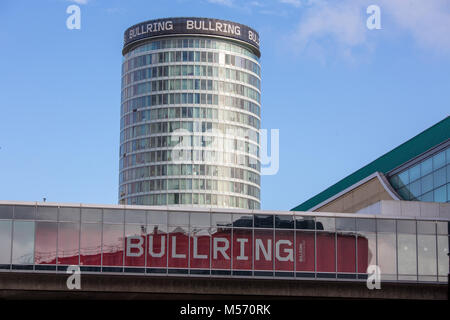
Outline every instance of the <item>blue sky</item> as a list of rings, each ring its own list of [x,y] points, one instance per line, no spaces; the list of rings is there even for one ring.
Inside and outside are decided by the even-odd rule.
[[[261,39],[262,89],[262,129],[280,129],[280,168],[278,174],[262,177],[262,209],[287,211],[449,115],[450,103],[450,2],[443,0],[329,0],[263,0],[251,1],[223,0],[151,0],[84,0],[72,1],[62,0],[16,1],[2,0],[0,4],[0,36],[3,42],[0,57],[0,111],[0,200],[40,201],[45,196],[49,201],[117,204],[119,151],[121,52],[124,30],[135,23],[160,17],[197,16],[231,20],[249,25],[258,31]],[[66,29],[66,7],[75,3],[81,7],[81,30]],[[372,3],[381,8],[381,30],[366,29],[367,8]]]

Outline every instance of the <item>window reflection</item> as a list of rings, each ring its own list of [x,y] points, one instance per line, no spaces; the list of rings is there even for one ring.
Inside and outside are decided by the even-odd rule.
[[[194,227],[202,226],[209,227],[210,225],[210,214],[207,212],[201,212],[197,213],[191,213],[190,219],[190,225]]]
[[[275,233],[275,244],[274,248],[275,254],[275,270],[280,271],[294,271],[294,249],[295,251],[294,244],[295,244],[294,237],[294,231],[277,230]]]
[[[12,219],[13,217],[13,206],[6,206],[0,205],[0,219]]]
[[[410,280],[415,280],[408,276],[417,274],[416,236],[413,234],[406,234],[398,233],[397,238],[398,262],[398,267],[399,279]],[[409,277],[403,277],[400,275],[406,275]]]
[[[81,211],[82,217],[82,222],[101,222],[102,220],[102,209],[88,208],[82,208],[82,213]]]
[[[147,229],[145,225],[127,224],[125,227],[125,266],[145,267],[146,238]]]
[[[418,238],[417,240],[418,246],[417,250],[418,258],[418,270],[419,278],[422,276],[434,276],[434,280],[436,280],[437,271],[436,250],[436,235],[430,235],[418,234]],[[429,278],[422,278],[425,280],[429,280]]]
[[[36,220],[44,220],[55,221],[57,220],[58,208],[56,207],[47,207],[39,206],[37,207]]]
[[[10,264],[11,262],[11,244],[12,226],[12,222],[7,220],[1,221],[0,219],[0,264]]]
[[[190,238],[190,268],[210,269],[210,245],[211,239],[210,232],[209,228],[196,227],[191,227]]]
[[[377,235],[378,239],[377,240],[378,266],[380,267],[382,273],[383,279],[390,280],[396,280],[396,276],[397,270],[396,261],[397,257],[396,250],[396,236],[394,232],[391,233],[387,232],[379,232]]]
[[[81,209],[78,207],[63,207],[59,208],[59,221],[77,222],[80,221],[80,217]]]
[[[169,250],[170,248],[168,263],[169,268],[188,268],[189,246],[188,232],[187,227],[182,227],[178,226],[176,227],[169,227]]]
[[[336,253],[335,246],[335,232],[317,232],[316,237],[316,254],[317,272],[335,272],[336,268],[335,253]]]
[[[254,249],[254,270],[273,270],[273,252],[274,254],[273,245],[273,230],[254,230],[254,239],[253,243]]]
[[[229,228],[213,228],[211,231],[211,269],[231,269],[231,252],[232,230]],[[237,245],[239,247],[234,247],[233,252],[237,253],[235,260],[240,255],[239,259],[233,261],[234,269],[246,269],[249,263],[251,267],[251,256],[247,256],[248,250],[248,246],[251,246],[251,230],[241,230],[236,234],[234,229],[233,234],[233,246]],[[239,242],[235,242],[239,233],[241,233],[244,239]],[[250,232],[250,239],[248,236],[248,232]]]
[[[13,241],[12,264],[34,264],[34,243],[35,227],[34,222],[22,221],[14,221]]]
[[[167,225],[167,214],[166,212],[154,211],[150,211],[148,212],[147,213],[147,222],[148,224],[157,225]]]
[[[89,224],[84,222],[81,226],[80,251],[80,264],[83,265],[101,266],[101,259],[102,245],[101,241],[102,233],[102,225],[93,223]]]
[[[147,267],[154,268],[167,268],[168,250],[168,232],[166,224],[162,225],[148,225],[146,231],[148,235],[147,238],[148,249],[147,252]]]
[[[14,218],[17,219],[28,219],[30,220],[35,218],[35,215],[36,207],[32,206],[15,206],[14,209]]]
[[[449,255],[448,257],[449,249],[449,245],[450,239],[448,236],[438,235],[437,239],[438,243],[438,274],[440,278],[440,281],[447,281],[447,276],[449,272]]]
[[[78,265],[79,261],[79,236],[80,228],[79,223],[62,222],[59,223],[58,238],[58,264],[65,265]]]
[[[103,224],[103,235],[102,258],[102,266],[123,266],[124,246],[124,225]]]
[[[51,222],[36,222],[35,227],[36,232],[34,254],[35,252],[35,260],[34,258],[36,264],[56,264],[56,257],[57,235],[57,223]]]
[[[296,250],[295,254],[296,262],[296,271],[313,272],[315,271],[315,236],[314,232],[310,231],[302,231],[298,230],[295,232],[296,236],[295,242],[296,244]]]

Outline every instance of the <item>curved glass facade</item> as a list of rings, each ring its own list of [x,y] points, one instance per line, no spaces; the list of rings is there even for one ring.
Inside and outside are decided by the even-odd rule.
[[[260,168],[259,147],[261,79],[258,58],[251,49],[234,41],[221,38],[191,35],[169,37],[145,41],[125,54],[122,67],[122,88],[120,152],[119,202],[125,204],[152,205],[184,205],[260,209]]]

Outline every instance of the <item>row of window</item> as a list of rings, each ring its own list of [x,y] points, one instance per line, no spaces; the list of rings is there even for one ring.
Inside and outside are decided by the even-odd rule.
[[[359,219],[332,217],[310,217],[279,215],[224,214],[201,212],[166,212],[101,208],[40,207],[28,206],[17,206],[12,210],[12,206],[0,207],[0,267],[5,270],[8,264],[22,265],[45,264],[49,265],[116,266],[176,267],[181,268],[253,269],[286,271],[366,273],[369,265],[380,266],[382,280],[447,281],[449,266],[449,254],[448,221],[418,221],[398,219]],[[174,204],[190,199],[183,194],[171,194],[168,200]],[[192,201],[214,201],[212,197],[199,199],[198,194],[191,194]],[[332,225],[333,229],[325,231],[323,225]],[[13,213],[17,220],[10,220]],[[214,197],[217,202],[223,198]],[[349,224],[351,228],[341,228]]]
[[[134,49],[127,53],[124,57],[126,59],[141,53],[142,52],[158,50],[164,49],[181,48],[199,48],[230,51],[236,53],[248,56],[254,59],[254,60],[258,60],[258,57],[249,50],[241,46],[235,44],[230,41],[223,41],[212,39],[202,38],[198,39],[194,38],[171,38],[173,39],[158,40],[149,42]]]
[[[253,157],[246,155],[234,153],[203,150],[159,150],[157,151],[152,151],[129,155],[126,155],[120,159],[120,170],[133,166],[159,162],[165,162],[178,161],[189,162],[193,161],[218,163],[245,166],[255,170],[260,171],[260,161]]]
[[[169,51],[167,52],[161,52],[143,55],[132,58],[123,62],[122,69],[122,75],[124,75],[131,70],[148,65],[152,65],[165,63],[184,62],[198,62],[219,64],[219,63],[236,67],[250,71],[259,76],[261,75],[260,70],[260,66],[256,63],[248,59],[239,56],[215,52],[197,51]],[[219,56],[223,56],[223,61],[219,60]]]
[[[450,147],[399,173],[391,177],[390,181],[393,187],[404,200],[414,200],[434,202],[446,202],[450,201]]]
[[[183,178],[181,179],[154,179],[123,184],[120,187],[120,194],[125,196],[140,193],[145,193],[159,191],[188,190],[199,191],[201,190],[206,191],[212,191],[224,193],[236,193],[253,197],[258,198],[260,197],[260,192],[259,188],[245,183],[229,181],[209,179],[193,179]]]
[[[218,78],[243,82],[251,85],[260,90],[260,79],[257,77],[249,73],[233,69],[221,67],[201,65],[171,65],[169,66],[160,66],[141,69],[131,72],[123,76],[122,83],[122,88],[123,88],[135,82],[152,78],[181,76],[185,77],[192,76],[213,77]]]
[[[134,138],[148,135],[172,133],[181,129],[191,133],[217,133],[223,136],[235,136],[245,138],[258,144],[259,142],[259,131],[239,126],[219,122],[181,121],[170,121],[164,122],[146,123],[127,128],[121,131],[120,138],[121,142]]]
[[[259,157],[259,149],[258,145],[250,143],[249,142],[236,139],[222,137],[185,135],[186,136],[162,136],[137,139],[122,144],[120,148],[120,154],[123,155],[133,152],[147,150],[154,148],[174,148],[174,147],[186,149],[201,147],[215,150],[236,151],[247,153],[256,157]]]
[[[255,101],[260,102],[260,93],[252,88],[240,84],[223,81],[200,79],[172,79],[170,80],[155,80],[137,84],[131,86],[126,88],[122,91],[122,101],[138,95],[148,94],[153,92],[166,91],[194,90],[213,91],[223,93],[231,93],[255,100]],[[177,101],[178,95],[176,95],[174,103],[179,104],[180,100]]]
[[[139,97],[128,100],[122,103],[121,111],[121,115],[134,111],[140,108],[163,105],[184,104],[182,105],[191,104],[207,104],[235,108],[247,111],[252,113],[259,117],[260,115],[260,106],[257,104],[249,100],[231,96],[213,94],[185,93],[172,93],[170,94],[156,94]]]
[[[447,164],[450,164],[450,148],[447,148],[431,157],[395,175],[390,178],[390,181],[394,188],[398,189],[407,185],[429,174],[434,171],[443,167]]]
[[[199,119],[207,119],[224,121],[237,122],[242,124],[251,126],[257,129],[260,129],[260,121],[257,117],[244,113],[217,108],[195,107],[172,107],[168,108],[163,108],[141,109],[135,112],[124,115],[121,119],[121,129],[132,124],[140,122],[167,119],[178,119],[182,118]]]
[[[169,164],[167,165],[154,165],[130,169],[122,171],[119,175],[119,180],[120,184],[128,181],[152,177],[171,176],[205,176],[238,179],[254,183],[260,186],[260,174],[245,169],[225,166],[198,164]]]
[[[257,201],[236,196],[196,193],[172,193],[170,194],[158,194],[137,196],[127,197],[124,201],[125,204],[132,205],[175,205],[179,204],[188,205],[210,205],[222,207],[229,207],[245,209],[260,209],[260,203]]]
[[[207,210],[195,210],[183,209],[168,211],[163,209],[159,210],[121,208],[76,206],[19,205],[1,204],[0,209],[0,220],[5,219],[72,222],[93,223],[104,223],[150,225],[156,225],[161,229],[168,226],[181,227],[191,227],[183,229],[194,229],[208,227],[219,228],[235,228],[292,229],[307,231],[321,231],[389,233],[408,234],[441,235],[449,236],[450,226],[450,221],[442,220],[424,220],[363,217],[358,218],[337,216],[305,215],[301,212],[280,212],[280,214],[237,212],[219,212]]]

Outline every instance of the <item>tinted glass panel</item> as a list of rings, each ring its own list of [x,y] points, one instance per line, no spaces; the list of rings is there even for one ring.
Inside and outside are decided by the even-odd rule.
[[[80,250],[80,265],[94,265],[101,266],[101,252],[102,224],[89,224],[81,224]]]
[[[276,215],[275,218],[275,227],[279,229],[294,229],[294,221],[293,216],[289,215]]]
[[[335,272],[336,268],[335,263],[336,265],[335,256],[336,251],[335,248],[335,232],[317,232],[316,237],[316,247],[317,257],[316,255],[317,263],[317,272]]]
[[[252,227],[253,225],[253,215],[247,215],[237,214],[233,214],[233,227]]]
[[[233,269],[244,270],[251,270],[253,263],[253,238],[251,229],[233,229]],[[214,237],[222,237],[227,239],[231,238],[231,229],[217,229],[216,233],[213,234]],[[224,259],[216,261],[217,266],[223,266],[230,269],[230,265],[228,261]]]
[[[12,264],[33,264],[34,260],[34,245],[35,227],[34,222],[22,221],[14,221],[13,242]]]
[[[336,218],[336,230],[347,231],[354,231],[356,228],[356,222],[354,218]]]
[[[102,250],[103,248],[102,259],[102,266],[123,266],[124,246],[124,226],[116,224],[103,224],[103,243]]]
[[[392,219],[377,219],[377,232],[395,232],[396,229],[395,224],[396,221]]]
[[[335,218],[320,217],[316,217],[316,226],[317,230],[325,230],[334,231],[335,229]]]
[[[36,220],[46,220],[55,221],[57,220],[58,208],[56,207],[45,207],[39,206],[37,207]]]
[[[417,274],[416,238],[415,234],[403,234],[399,233],[397,236],[398,244],[397,251],[398,249],[398,273],[404,275],[413,275]]]
[[[254,230],[254,270],[273,270],[273,230]]]
[[[396,255],[397,257],[396,248],[396,237],[395,233],[382,233],[378,232],[377,236],[378,264],[383,274],[383,278],[387,280],[395,280],[397,271],[396,262]]]
[[[349,233],[337,232],[337,272],[352,273],[356,272],[356,237],[354,233]]]
[[[190,238],[190,268],[206,269],[210,269],[210,245],[211,239],[210,232],[209,228],[195,227],[197,228],[191,229]]]
[[[85,222],[101,222],[102,220],[102,209],[84,208],[82,208],[82,221]]]
[[[105,209],[103,211],[103,222],[106,223],[110,223],[123,224],[124,222],[124,212],[123,210]]]
[[[436,239],[435,235],[427,235],[419,234],[417,239],[418,245],[417,252],[418,250],[418,269],[419,275],[437,275],[437,270],[436,247]]]
[[[168,224],[172,226],[188,226],[189,224],[189,213],[175,212],[169,212],[168,217]]]
[[[397,232],[400,233],[404,233],[415,234],[416,232],[416,222],[412,220],[398,220],[397,223]]]
[[[76,207],[62,207],[60,208],[59,209],[59,221],[71,221],[76,222],[80,221],[80,217],[81,209]]]
[[[295,263],[297,272],[298,271],[313,272],[315,269],[315,233],[310,231],[300,231],[298,230],[294,233],[296,234],[295,251],[295,257],[296,261]]]
[[[148,246],[147,255],[147,267],[158,268],[166,268],[167,266],[168,251],[167,247],[168,241],[167,226],[164,224],[163,226],[159,225],[149,225],[146,232],[147,236],[147,248]]]
[[[126,223],[133,223],[145,225],[146,223],[146,211],[142,210],[126,210],[125,215],[125,219]]]
[[[148,211],[147,214],[147,222],[148,224],[157,225],[167,225],[167,214],[166,212],[154,211]]]
[[[15,206],[14,211],[14,215],[15,219],[33,219],[35,218],[35,214],[36,208],[33,206]]]
[[[12,222],[10,221],[0,221],[0,264],[10,264],[11,260],[11,248]]]
[[[227,227],[231,227],[232,215],[230,214],[212,214],[211,216],[212,222],[212,226],[218,226]]]
[[[295,236],[294,231],[276,230],[275,233],[275,244],[274,248],[275,252],[275,270],[290,271],[294,271],[294,249],[295,251],[294,244],[295,244],[294,237]]]
[[[201,227],[199,226],[209,227],[210,225],[210,214],[206,212],[202,212],[198,213],[191,213],[190,220],[191,218],[190,223],[191,227]]]
[[[259,228],[273,228],[273,222],[274,216],[272,215],[254,215],[254,227]]]
[[[134,266],[145,267],[146,238],[146,230],[145,225],[141,226],[135,224],[131,225],[125,225],[125,266]]]
[[[376,221],[375,219],[371,219],[357,218],[356,221],[357,230],[360,231],[364,231],[375,232],[376,230]]]
[[[36,222],[35,229],[36,227],[35,250],[34,248],[35,258],[35,264],[56,264],[56,256],[57,234],[57,223],[53,222]]]
[[[13,206],[1,206],[0,204],[0,219],[12,219],[13,217]]]
[[[59,223],[58,242],[58,264],[67,265],[78,265],[79,261],[79,246],[80,238],[79,240],[80,227],[79,223],[61,222],[63,223]]]
[[[314,217],[306,217],[296,216],[294,217],[295,221],[295,227],[296,229],[309,230],[315,230],[316,226],[316,223]],[[320,227],[323,228],[323,226],[324,225],[320,224]]]
[[[169,227],[169,253],[168,266],[172,268],[187,268],[188,266],[189,245],[188,232],[187,227],[178,227]]]

